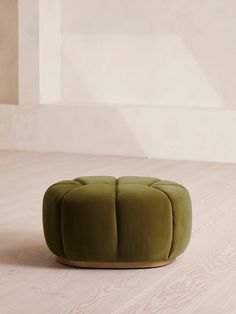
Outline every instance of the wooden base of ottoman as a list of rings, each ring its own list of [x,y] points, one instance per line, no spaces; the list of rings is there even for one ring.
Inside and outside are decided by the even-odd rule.
[[[57,260],[61,263],[67,265],[82,268],[98,268],[107,269],[105,268],[112,269],[122,269],[145,268],[151,268],[164,266],[169,264],[175,261],[175,259],[164,261],[141,262],[98,262],[82,261],[72,260],[60,257],[57,256]]]

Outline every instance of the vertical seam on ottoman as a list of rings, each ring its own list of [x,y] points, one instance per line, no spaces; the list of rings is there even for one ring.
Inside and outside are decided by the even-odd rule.
[[[61,240],[63,253],[66,258],[65,251],[64,242],[63,238],[62,223],[62,212],[64,200],[66,195],[73,191],[74,190],[81,187],[84,184],[81,184],[78,188],[78,186],[74,188],[73,188],[65,193],[63,195],[60,202],[60,228]],[[78,183],[80,183],[79,181]]]
[[[173,249],[174,239],[174,225],[175,221],[174,216],[174,210],[173,205],[171,199],[168,194],[161,189],[156,187],[151,186],[154,188],[158,190],[164,194],[165,194],[165,195],[168,199],[171,205],[172,213],[172,239],[170,249],[168,255],[168,260],[170,257]]]
[[[115,211],[116,227],[116,259],[118,262],[118,252],[119,240],[118,221],[118,199],[117,195],[118,195],[117,191],[118,185],[118,179],[116,179],[115,192]]]

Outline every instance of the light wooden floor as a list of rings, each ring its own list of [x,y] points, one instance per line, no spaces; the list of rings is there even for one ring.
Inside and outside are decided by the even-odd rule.
[[[71,313],[162,313],[229,314],[236,313],[236,164],[224,164],[115,157],[87,156],[73,154],[16,152],[0,151],[0,310],[0,314]],[[193,208],[193,230],[191,242],[186,252],[171,265],[161,268],[142,270],[94,270],[70,268],[57,263],[45,244],[42,232],[41,213],[42,196],[47,186],[58,180],[93,174],[98,175],[102,174],[119,176],[124,175],[147,175],[178,181],[187,186],[192,196]]]

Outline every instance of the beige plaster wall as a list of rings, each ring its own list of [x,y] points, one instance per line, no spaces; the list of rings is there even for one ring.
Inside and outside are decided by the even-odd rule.
[[[73,152],[89,154],[118,155],[174,159],[185,159],[228,162],[236,162],[236,89],[234,88],[236,79],[236,43],[234,39],[236,35],[236,1],[232,0],[225,2],[218,0],[147,1],[139,0],[124,1],[112,0],[83,1],[79,0],[19,0],[19,106],[0,105],[0,149]],[[59,81],[54,85],[53,77],[56,72],[61,73],[63,102],[55,104]],[[62,14],[62,66],[60,70],[60,53],[54,53],[58,48],[58,22]],[[52,26],[50,16],[57,13],[57,20]],[[42,99],[50,102],[42,106]],[[55,54],[55,63],[49,62]],[[56,41],[47,43],[53,37]]]
[[[192,0],[149,0],[96,0],[62,0],[62,86],[63,104],[84,105],[131,106],[153,106],[195,108],[219,108],[236,109],[236,0],[206,0],[202,1]]]
[[[11,104],[18,104],[18,0],[0,0],[0,103]]]

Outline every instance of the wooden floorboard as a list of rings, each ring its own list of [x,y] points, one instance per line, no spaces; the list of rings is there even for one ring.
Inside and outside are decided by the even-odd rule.
[[[6,314],[51,313],[59,314],[70,313],[123,313],[157,313],[232,314],[236,313],[236,177],[236,164],[210,163],[204,162],[160,160],[150,159],[83,155],[59,153],[0,151],[0,313]],[[165,267],[153,269],[128,269],[120,270],[76,269],[59,264],[46,247],[42,229],[42,197],[47,187],[57,181],[85,175],[135,175],[152,176],[180,182],[190,190],[193,206],[193,230],[190,244],[186,252],[173,263]]]

